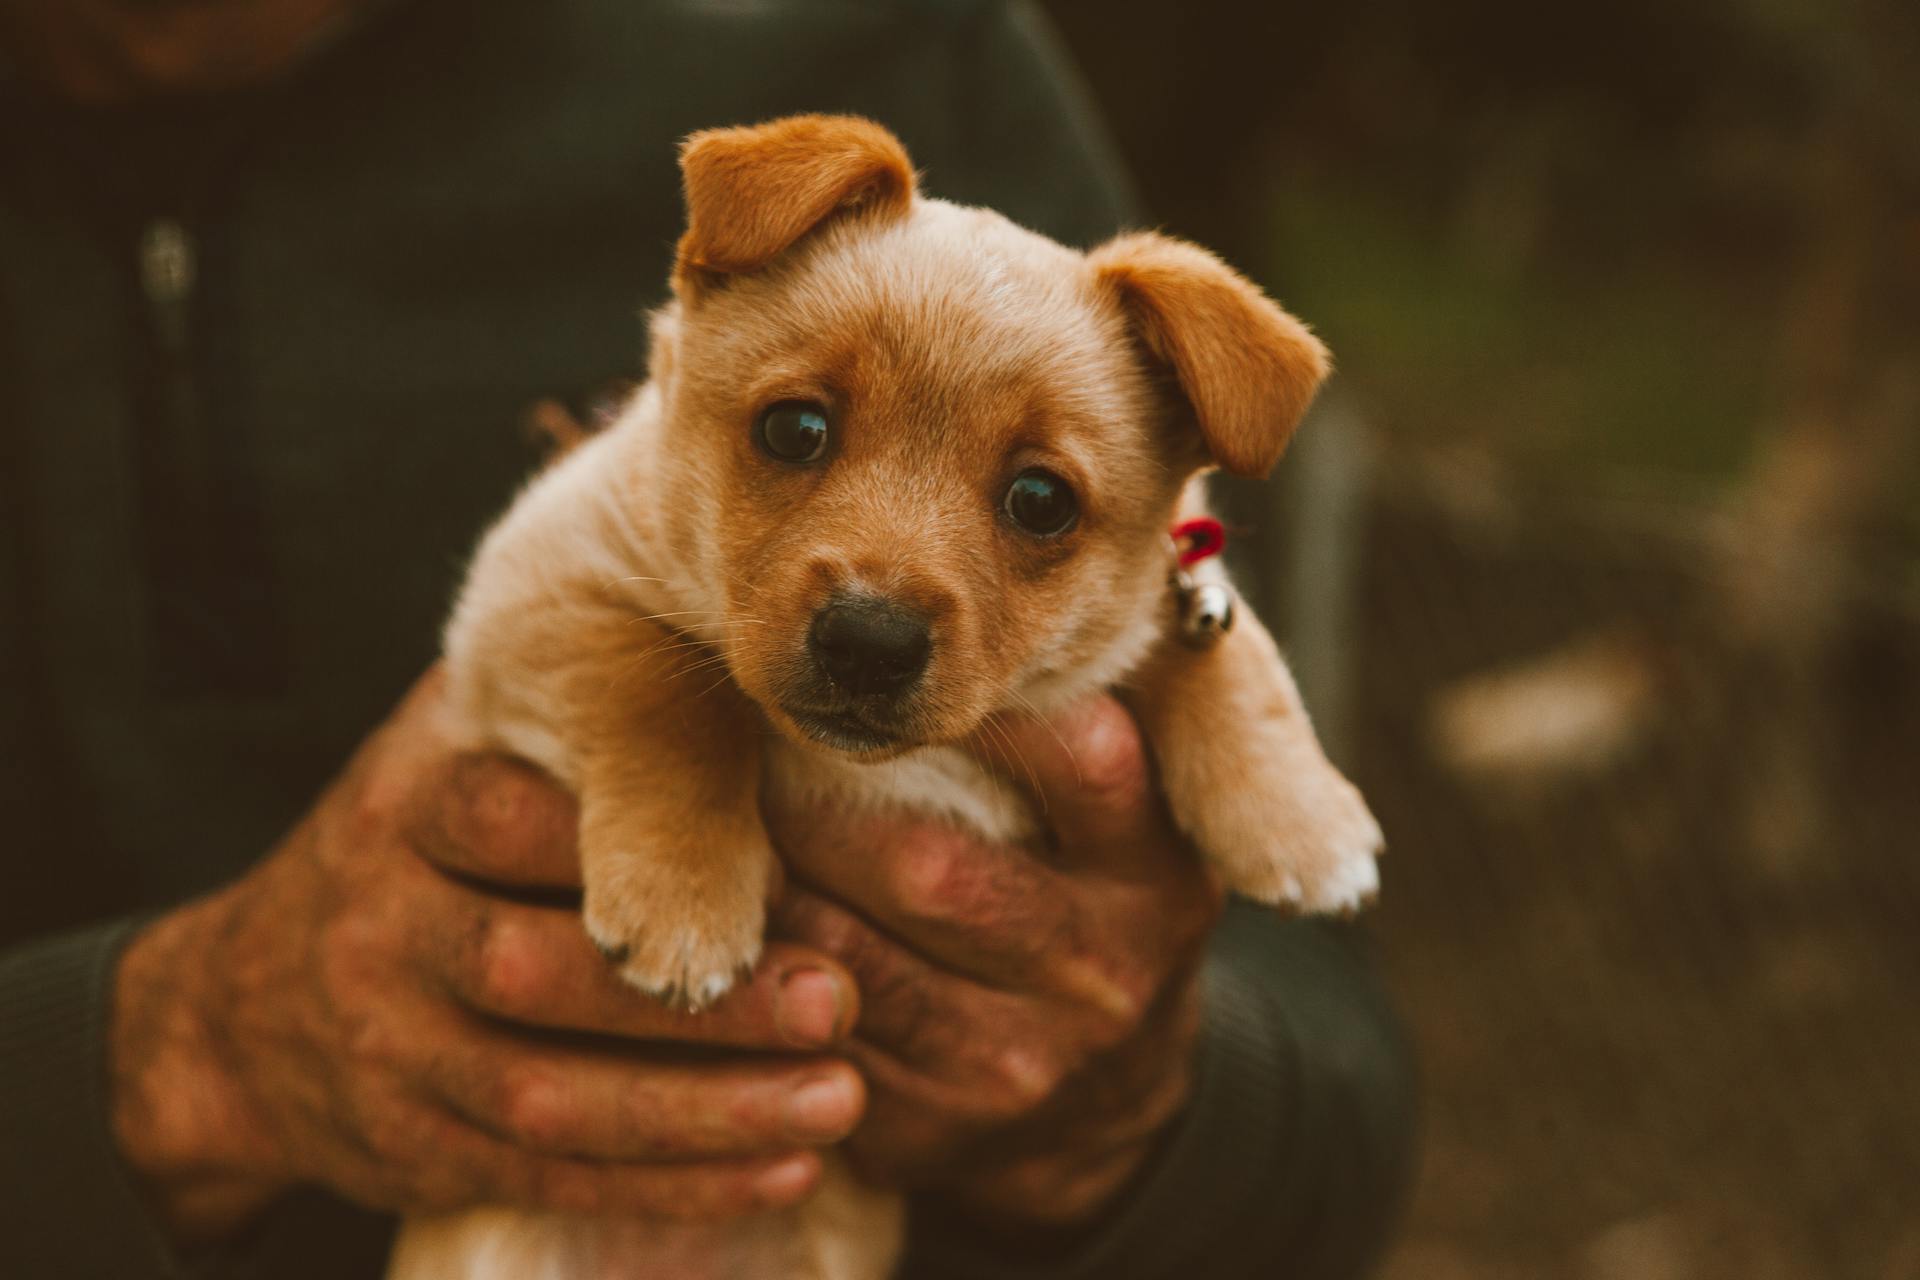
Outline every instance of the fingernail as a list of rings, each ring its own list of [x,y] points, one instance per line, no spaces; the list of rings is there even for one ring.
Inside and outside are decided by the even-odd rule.
[[[851,1128],[857,1116],[857,1100],[855,1086],[845,1074],[817,1078],[799,1087],[789,1099],[786,1110],[786,1121],[789,1134],[798,1141],[822,1141],[840,1138]]]
[[[819,968],[797,968],[787,973],[782,980],[776,1008],[776,1024],[780,1032],[791,1044],[808,1047],[828,1044],[839,1038],[843,1007],[840,984],[833,976]]]
[[[797,1156],[783,1161],[760,1175],[756,1184],[759,1195],[765,1201],[776,1204],[784,1204],[795,1200],[810,1188],[818,1172],[818,1160],[811,1156]]]

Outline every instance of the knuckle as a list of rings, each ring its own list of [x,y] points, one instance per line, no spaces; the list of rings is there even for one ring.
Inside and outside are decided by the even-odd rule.
[[[394,933],[378,914],[361,910],[349,910],[321,924],[316,934],[312,971],[322,990],[343,1009],[366,1009],[365,994],[391,980],[385,968],[394,961]]]
[[[461,801],[464,810],[463,831],[474,845],[509,856],[571,838],[572,814],[571,804],[554,785],[525,765],[496,757],[470,757],[461,771],[463,782]]]
[[[374,1073],[383,1073],[400,1060],[405,1042],[404,1037],[397,1034],[386,1018],[366,1012],[352,1017],[340,1027],[345,1060],[353,1066],[356,1075],[366,1077]]]
[[[1042,1106],[1053,1097],[1062,1079],[1062,1073],[1051,1059],[1025,1044],[1004,1047],[994,1055],[990,1064],[995,1110],[1009,1116],[1024,1115]]]
[[[1151,985],[1143,981],[1130,982],[1122,981],[1113,984],[1098,1006],[1093,1009],[1088,1028],[1088,1037],[1093,1051],[1100,1052],[1118,1047],[1138,1033],[1154,1002]]]
[[[472,994],[483,1008],[499,1014],[515,1014],[537,1007],[550,979],[542,949],[520,928],[505,922],[491,922],[480,934]]]
[[[962,923],[994,918],[1001,904],[1002,886],[996,883],[991,860],[982,858],[965,836],[953,831],[930,829],[918,834],[910,845],[900,849],[891,866],[891,889],[898,908],[914,918]]]
[[[406,816],[407,798],[401,788],[384,778],[375,778],[352,790],[344,805],[344,833],[352,848],[362,849],[388,841],[403,824]]]
[[[461,817],[461,831],[470,841],[490,847],[515,843],[535,824],[535,799],[528,779],[518,770],[492,757],[474,756],[462,760],[457,771],[457,803]]]
[[[565,1136],[569,1119],[565,1092],[556,1080],[543,1071],[522,1069],[507,1074],[501,1085],[501,1123],[506,1133],[521,1146],[536,1149],[547,1149],[556,1146]]]
[[[920,840],[893,863],[893,891],[899,905],[917,915],[932,914],[951,904],[964,882],[964,870],[948,842],[936,836]]]
[[[1141,736],[1130,716],[1118,702],[1106,698],[1092,705],[1079,727],[1073,747],[1082,790],[1110,804],[1132,803],[1145,794],[1147,774]]]

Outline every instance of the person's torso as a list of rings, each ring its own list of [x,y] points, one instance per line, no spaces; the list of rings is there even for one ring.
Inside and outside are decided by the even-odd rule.
[[[995,6],[983,3],[704,5],[605,0],[473,5],[432,0],[407,7],[272,90],[234,99],[97,118],[43,108],[7,109],[0,135],[0,672],[1,795],[20,815],[0,903],[0,941],[92,916],[169,902],[221,882],[270,847],[436,652],[438,627],[469,548],[540,456],[524,418],[544,398],[584,411],[599,391],[641,373],[646,309],[660,298],[680,220],[675,143],[693,129],[811,109],[870,113],[899,132],[947,195],[994,205],[1068,239],[1102,228],[1060,224],[1060,206],[1011,161],[1023,139],[983,134],[976,103],[1019,86],[979,84],[977,43]]]

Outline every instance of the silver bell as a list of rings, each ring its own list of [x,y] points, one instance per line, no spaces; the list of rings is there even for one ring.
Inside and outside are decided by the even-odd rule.
[[[1234,602],[1232,590],[1223,584],[1208,582],[1184,587],[1181,593],[1181,627],[1183,638],[1191,646],[1204,647],[1214,643],[1231,628],[1234,618]]]

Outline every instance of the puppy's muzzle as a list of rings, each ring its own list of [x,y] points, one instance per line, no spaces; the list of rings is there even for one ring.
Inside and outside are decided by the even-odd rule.
[[[916,609],[876,596],[839,596],[817,611],[809,630],[808,649],[817,669],[835,686],[851,696],[896,696],[911,687],[924,673],[932,652],[931,626],[928,617]]]

